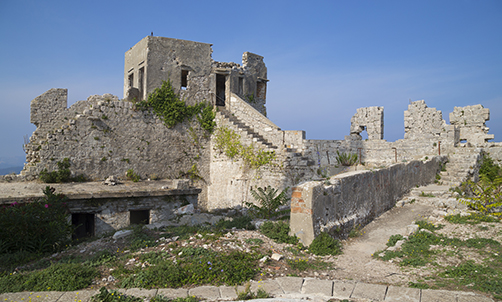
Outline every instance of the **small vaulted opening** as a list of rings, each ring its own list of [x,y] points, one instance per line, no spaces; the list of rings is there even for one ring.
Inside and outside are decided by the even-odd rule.
[[[150,210],[130,210],[130,224],[149,224],[150,218]]]
[[[83,238],[90,237],[94,236],[95,232],[95,214],[87,213],[72,213],[72,225],[76,228],[72,236],[73,239],[78,239]]]

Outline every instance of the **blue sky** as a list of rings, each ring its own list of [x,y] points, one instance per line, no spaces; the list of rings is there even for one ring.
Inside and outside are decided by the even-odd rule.
[[[429,106],[443,111],[443,117],[448,123],[448,115],[454,107],[481,104],[491,109],[491,119],[487,124],[496,141],[502,136],[502,0],[411,1],[269,1],[46,1],[0,0],[0,54],[2,69],[0,77],[0,164],[16,163],[23,160],[23,135],[30,135],[36,129],[29,121],[30,101],[50,88],[69,88],[69,105],[95,94],[111,93],[122,97],[124,52],[152,31],[154,35],[209,43],[213,43],[213,60],[240,63],[243,52],[250,51],[264,56],[268,69],[267,109],[269,118],[284,130],[306,130],[308,139],[342,139],[349,134],[350,119],[359,107],[384,106],[385,127],[384,138],[391,142],[404,137],[403,113],[409,102],[424,99]]]

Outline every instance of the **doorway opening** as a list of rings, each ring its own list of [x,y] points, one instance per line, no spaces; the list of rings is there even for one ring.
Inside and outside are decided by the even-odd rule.
[[[95,214],[87,213],[72,213],[72,225],[76,228],[72,236],[73,239],[78,239],[83,238],[90,237],[94,236],[95,232]]]
[[[216,105],[219,106],[225,106],[225,99],[226,81],[226,76],[221,74],[216,74]]]

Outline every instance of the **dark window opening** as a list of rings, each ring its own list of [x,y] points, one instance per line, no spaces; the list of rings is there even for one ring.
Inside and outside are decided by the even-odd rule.
[[[182,70],[181,77],[181,88],[182,90],[186,90],[188,86],[188,75],[189,71],[187,70]]]
[[[132,72],[128,77],[128,83],[129,87],[133,87],[134,75]]]
[[[238,82],[238,94],[242,96],[244,94],[243,91],[243,80],[245,80],[241,77],[239,77]]]
[[[225,106],[225,99],[226,81],[226,75],[216,74],[216,105],[219,106]]]
[[[130,224],[149,224],[150,218],[150,210],[130,210]]]
[[[144,89],[144,67],[143,67],[139,69],[138,78],[138,85],[140,101],[144,99],[143,95]]]
[[[266,82],[262,81],[258,81],[257,84],[257,95],[256,95],[258,99],[266,100]]]
[[[72,225],[76,228],[72,236],[73,239],[77,239],[94,236],[95,228],[95,214],[85,213],[72,213]]]

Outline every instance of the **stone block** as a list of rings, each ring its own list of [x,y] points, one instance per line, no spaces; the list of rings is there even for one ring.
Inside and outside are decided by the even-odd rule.
[[[387,290],[387,293],[385,297],[385,301],[392,301],[413,302],[420,302],[420,289],[414,288],[406,288],[393,286],[389,286]]]
[[[220,293],[220,299],[223,300],[236,300],[237,298],[237,296],[236,287],[226,286],[220,286],[219,288],[218,286]]]
[[[186,298],[188,295],[188,289],[178,288],[166,288],[164,289],[158,289],[157,295],[161,295],[167,298]]]
[[[422,291],[421,302],[456,302],[457,300],[457,296],[454,292],[442,290],[437,290],[423,289]]]
[[[219,298],[220,298],[220,291],[218,287],[214,286],[201,286],[189,290],[189,294],[190,296],[194,296],[198,298],[202,298],[206,300],[215,300]]]
[[[276,280],[264,280],[266,281],[252,282],[251,281],[251,285],[250,289],[251,291],[256,293],[259,289],[261,289],[272,295],[279,295],[284,293],[284,292],[279,284]]]
[[[387,290],[387,286],[383,285],[375,284],[360,283],[358,282],[355,286],[354,290],[351,296],[351,298],[363,299],[369,299],[372,301],[383,301]]]
[[[150,289],[134,288],[130,288],[126,290],[126,295],[131,295],[137,297],[147,298],[151,298],[157,295],[158,290],[156,289]]]
[[[331,297],[333,292],[333,281],[327,280],[323,280],[313,279],[307,278],[309,279],[305,279],[302,288],[301,293],[304,294],[311,294],[320,295],[324,296]]]
[[[348,282],[344,281],[334,280],[333,283],[333,297],[339,299],[349,299],[355,287],[356,283],[354,282]]]
[[[276,280],[285,294],[297,294],[301,293],[301,291],[302,285],[304,281],[303,278],[299,277],[281,277],[276,279]]]
[[[62,296],[56,301],[61,302],[76,302],[74,301],[83,302],[90,302],[91,297],[99,293],[99,290],[82,290],[78,291],[64,292]]]

